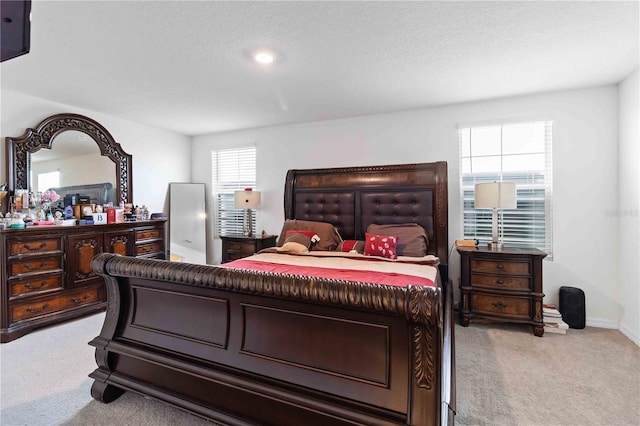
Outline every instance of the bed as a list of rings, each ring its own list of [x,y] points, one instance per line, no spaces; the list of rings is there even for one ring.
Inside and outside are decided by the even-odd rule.
[[[445,162],[417,164],[301,170],[290,170],[285,178],[285,220],[277,248],[236,262],[265,262],[271,267],[279,257],[321,263],[324,256],[346,262],[404,264],[420,273],[429,270],[430,286],[410,278],[408,286],[346,279],[351,274],[324,277],[288,271],[250,269],[246,264],[196,265],[102,254],[93,258],[92,269],[105,278],[108,300],[105,322],[99,336],[89,342],[95,349],[97,368],[90,376],[94,381],[91,391],[93,398],[108,404],[126,391],[134,391],[224,425],[417,425],[453,424],[455,409],[455,366],[451,286],[447,278],[448,252],[447,167]],[[362,254],[353,252],[345,257],[313,248],[308,253],[282,254],[292,238],[284,230],[307,222],[333,225],[344,242],[364,241],[373,227],[418,224],[427,235],[426,253],[422,259],[400,256],[395,259],[348,259]]]
[[[61,198],[59,204],[63,204],[65,195],[83,195],[89,197],[89,202],[86,204],[105,205],[111,202],[115,205],[116,204],[116,196],[115,189],[111,183],[107,182],[107,183],[67,186],[65,187],[53,188]],[[62,205],[59,207],[63,208],[66,206]]]

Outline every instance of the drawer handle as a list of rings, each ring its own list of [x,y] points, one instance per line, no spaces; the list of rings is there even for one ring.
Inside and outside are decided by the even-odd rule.
[[[23,246],[26,250],[33,251],[39,250],[44,248],[46,247],[46,243],[45,242],[41,242],[38,246],[31,246],[31,245],[27,243],[23,244]]]
[[[502,264],[498,264],[496,267],[501,270],[504,269],[504,265]]]
[[[496,282],[497,284],[502,285],[504,284],[504,280],[500,279],[497,279]]]
[[[501,301],[497,302],[493,302],[492,305],[496,308],[500,310],[503,310],[507,308],[508,306],[509,305],[505,304]]]
[[[47,263],[46,261],[42,261],[39,266],[35,266],[35,267],[33,265],[29,263],[25,263],[24,266],[26,269],[30,270],[34,268],[43,268],[47,265]]]
[[[44,280],[38,285],[32,285],[32,283],[26,283],[25,286],[28,289],[32,290],[36,290],[41,288],[45,286],[47,282],[48,281]]]
[[[39,309],[33,308],[31,307],[29,307],[25,310],[29,313],[38,313],[42,312],[50,306],[48,305],[50,304],[46,303]]]
[[[85,294],[85,296],[81,299],[74,297],[71,300],[75,303],[80,303],[89,299],[90,298],[90,294]]]

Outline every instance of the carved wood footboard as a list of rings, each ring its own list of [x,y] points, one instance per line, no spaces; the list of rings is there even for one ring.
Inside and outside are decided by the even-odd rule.
[[[455,388],[452,382],[453,363],[450,289],[441,287],[396,287],[186,264],[101,254],[92,260],[92,269],[105,277],[108,295],[107,313],[102,332],[90,344],[96,348],[97,369],[89,376],[94,379],[92,397],[108,403],[126,390],[135,391],[220,423],[232,425],[354,425],[433,425],[451,423]]]

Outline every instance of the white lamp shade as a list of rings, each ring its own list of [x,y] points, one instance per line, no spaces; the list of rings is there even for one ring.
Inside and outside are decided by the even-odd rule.
[[[260,204],[260,192],[256,191],[243,191],[234,191],[234,207],[237,209],[257,209]]]
[[[475,185],[475,208],[487,208],[510,209],[516,209],[516,185],[512,183],[502,182],[493,182],[489,183],[481,183]]]

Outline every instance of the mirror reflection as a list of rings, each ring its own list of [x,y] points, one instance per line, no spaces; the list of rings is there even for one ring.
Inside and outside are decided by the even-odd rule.
[[[94,140],[83,132],[70,130],[60,133],[52,140],[51,149],[43,149],[31,154],[31,191],[36,192],[44,192],[49,189],[54,189],[63,199],[65,194],[74,194],[80,191],[85,192],[91,187],[92,203],[103,205],[111,202],[116,204],[115,182],[116,170],[115,163],[107,157],[101,155],[99,148]]]

